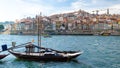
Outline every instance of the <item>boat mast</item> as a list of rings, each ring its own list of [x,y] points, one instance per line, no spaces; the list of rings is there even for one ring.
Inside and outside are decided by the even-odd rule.
[[[37,17],[37,22],[38,26],[37,24],[38,37],[38,46],[41,47],[41,30],[42,32],[41,28],[42,30],[41,18],[41,12],[39,17]],[[38,53],[40,50],[41,49],[38,49]]]
[[[41,17],[41,11],[40,14],[40,23],[39,21],[40,25],[40,33],[39,38],[40,36],[39,41],[40,39],[39,44],[40,44],[39,47],[41,47],[41,40],[42,28]]]

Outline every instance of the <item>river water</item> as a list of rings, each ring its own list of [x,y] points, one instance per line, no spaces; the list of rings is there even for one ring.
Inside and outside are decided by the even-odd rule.
[[[79,50],[84,51],[84,53],[75,59],[70,61],[64,62],[47,62],[39,61],[41,62],[29,61],[17,59],[12,55],[10,55],[5,58],[1,60],[0,61],[0,68],[120,68],[120,36],[74,36],[66,35],[68,36],[61,35],[63,36],[53,36],[49,38],[46,38],[42,37],[42,46],[59,50]],[[33,36],[25,35],[27,36],[15,35],[0,35],[0,45],[5,44],[7,44],[9,48],[10,46],[11,48],[11,42],[13,41],[17,43],[17,44],[21,44],[24,43],[29,42],[33,39],[35,40],[34,44],[37,44],[37,36]],[[3,53],[7,53],[9,52],[5,52]]]

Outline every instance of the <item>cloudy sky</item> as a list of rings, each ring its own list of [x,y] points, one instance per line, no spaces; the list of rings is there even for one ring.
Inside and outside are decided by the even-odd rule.
[[[19,19],[29,16],[34,17],[35,15],[40,13],[41,11],[42,13],[42,15],[49,15],[59,13],[74,11],[76,11],[80,9],[90,12],[92,12],[92,10],[98,10],[110,8],[117,8],[116,10],[118,11],[120,4],[120,0],[0,0],[0,21],[15,21],[15,19]],[[112,13],[112,10],[111,11]]]

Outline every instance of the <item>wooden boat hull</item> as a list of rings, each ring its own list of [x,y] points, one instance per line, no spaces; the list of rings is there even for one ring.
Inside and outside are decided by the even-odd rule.
[[[7,54],[5,55],[4,53],[4,55],[0,55],[0,59],[2,59],[6,57],[7,56],[9,55]]]
[[[65,56],[67,57],[61,56],[56,56],[52,55],[42,56],[38,55],[26,54],[28,53],[24,54],[26,53],[23,54],[19,53],[9,50],[9,52],[15,56],[20,59],[27,60],[41,61],[67,61],[77,57],[78,56],[82,54],[80,53],[79,53],[75,55],[71,56]]]
[[[112,34],[109,32],[104,32],[104,31],[100,33],[100,35],[105,36],[110,36]]]

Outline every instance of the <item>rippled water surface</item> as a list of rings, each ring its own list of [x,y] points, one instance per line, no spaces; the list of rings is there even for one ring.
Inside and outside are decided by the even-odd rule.
[[[68,35],[70,36],[53,36],[50,38],[46,38],[42,37],[42,46],[59,50],[80,50],[85,52],[82,55],[71,61],[63,62],[41,62],[43,61],[38,62],[32,61],[28,61],[17,59],[12,55],[10,55],[5,58],[1,60],[0,61],[0,68],[120,68],[120,36],[72,36]],[[36,41],[33,43],[37,44],[37,36],[29,36],[11,35],[0,35],[0,45],[5,44],[7,44],[9,48],[11,45],[12,40],[18,44],[25,43],[31,41],[33,39]],[[3,53],[7,53],[9,52],[5,52]]]

